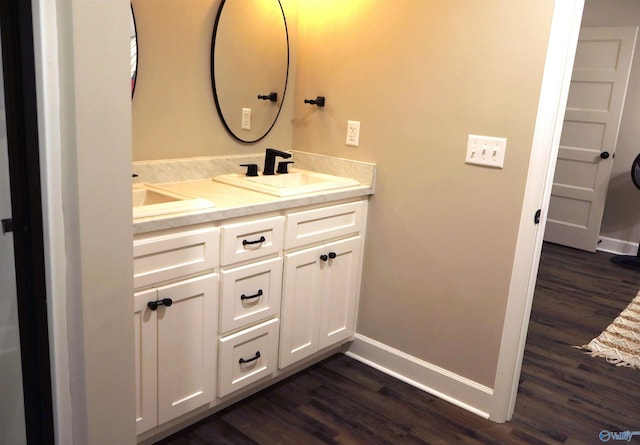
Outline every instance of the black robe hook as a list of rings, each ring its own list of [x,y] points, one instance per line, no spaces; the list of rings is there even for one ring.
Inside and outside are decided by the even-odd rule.
[[[319,107],[324,107],[325,105],[325,97],[323,96],[317,96],[317,98],[315,99],[305,99],[304,102],[306,104],[316,105]]]

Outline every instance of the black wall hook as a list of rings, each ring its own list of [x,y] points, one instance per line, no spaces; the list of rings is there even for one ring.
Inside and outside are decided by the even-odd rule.
[[[324,107],[325,105],[325,97],[323,96],[317,96],[317,98],[315,99],[305,99],[304,102],[306,104],[316,105],[319,107]]]
[[[270,94],[266,95],[258,95],[257,98],[261,100],[268,100],[272,102],[276,102],[277,100],[277,93],[275,92],[271,92]]]

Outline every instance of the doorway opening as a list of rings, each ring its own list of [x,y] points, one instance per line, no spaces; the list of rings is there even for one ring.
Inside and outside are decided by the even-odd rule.
[[[13,253],[15,269],[15,293],[18,329],[25,431],[17,441],[31,445],[54,444],[52,397],[48,331],[46,281],[45,272],[39,154],[32,14],[31,2],[0,2],[0,37],[1,41],[6,131],[6,145],[10,195],[10,215],[2,216],[5,235],[0,236],[13,238]]]

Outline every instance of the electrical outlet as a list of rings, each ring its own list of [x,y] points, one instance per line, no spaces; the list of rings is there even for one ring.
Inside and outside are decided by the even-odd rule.
[[[252,109],[248,108],[242,108],[242,115],[241,128],[245,130],[251,130],[251,119]]]
[[[360,121],[348,121],[347,124],[346,141],[346,145],[353,146],[357,147],[359,145]]]
[[[503,169],[507,138],[503,138],[473,135],[468,135],[468,142],[465,163],[485,166]]]

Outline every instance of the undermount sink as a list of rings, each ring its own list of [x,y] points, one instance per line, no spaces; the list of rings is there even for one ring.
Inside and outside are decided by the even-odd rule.
[[[341,177],[298,169],[291,169],[290,173],[284,174],[251,176],[247,176],[243,174],[226,174],[214,177],[213,180],[235,186],[280,197],[302,194],[355,186],[360,185],[357,181],[349,178]]]
[[[166,214],[184,212],[208,208],[215,207],[213,203],[202,198],[198,198],[164,189],[160,187],[147,184],[134,184],[132,190],[133,218],[138,218],[154,216]]]
[[[132,189],[133,203],[133,207],[137,207],[162,203],[179,201],[183,198],[181,198],[157,191],[146,188],[142,188],[138,189]]]

